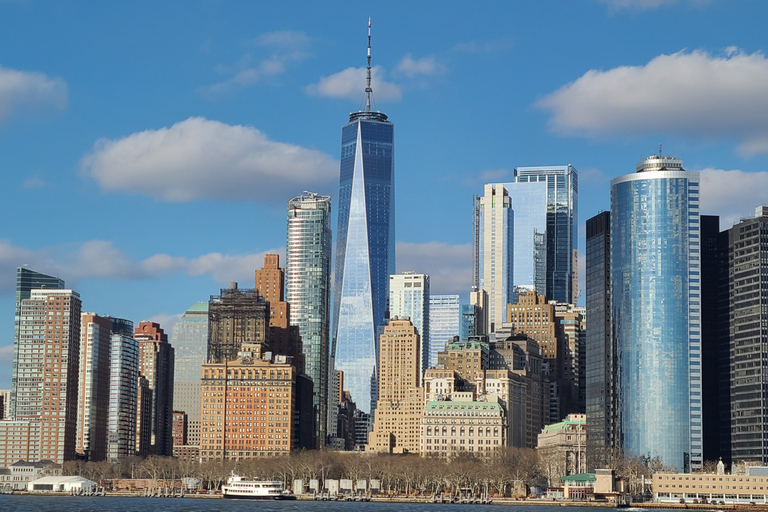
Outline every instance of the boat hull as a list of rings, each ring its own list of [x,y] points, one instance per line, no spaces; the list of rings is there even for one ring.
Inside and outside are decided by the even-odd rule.
[[[260,500],[296,500],[296,495],[259,495],[231,494],[227,493],[222,495],[223,498],[228,499],[237,499]]]

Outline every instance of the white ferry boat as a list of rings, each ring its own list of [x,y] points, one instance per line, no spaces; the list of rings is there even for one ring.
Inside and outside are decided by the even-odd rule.
[[[226,484],[222,485],[222,498],[250,499],[294,500],[297,497],[289,490],[284,490],[282,482],[278,481],[272,481],[252,480],[239,476],[232,472]]]

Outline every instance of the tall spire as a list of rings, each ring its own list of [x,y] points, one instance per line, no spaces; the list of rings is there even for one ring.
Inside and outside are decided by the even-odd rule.
[[[368,27],[368,37],[367,60],[367,86],[365,90],[366,96],[366,112],[371,112],[371,96],[372,92],[371,83],[371,19],[369,16]]]

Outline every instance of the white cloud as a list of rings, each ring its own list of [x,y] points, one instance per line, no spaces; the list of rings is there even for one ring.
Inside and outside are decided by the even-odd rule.
[[[728,229],[742,218],[750,218],[754,216],[755,207],[768,204],[768,172],[745,172],[741,170],[724,170],[708,168],[701,170],[700,207],[702,214],[709,215],[719,215],[721,229]]]
[[[37,177],[30,177],[23,182],[23,188],[28,189],[37,189],[45,187],[47,184],[45,181]]]
[[[141,260],[133,261],[109,241],[93,240],[77,245],[45,247],[34,251],[13,245],[6,240],[0,240],[0,293],[11,293],[15,286],[15,268],[22,264],[38,271],[62,277],[70,287],[83,278],[93,278],[131,281],[160,278],[179,273],[191,276],[209,275],[215,282],[224,285],[232,281],[251,283],[254,278],[254,271],[263,266],[264,254],[278,254],[284,258],[284,248],[274,248],[263,252],[247,254],[231,254],[211,253],[192,258],[156,254]]]
[[[216,67],[216,71],[224,75],[232,75],[224,80],[198,89],[199,92],[210,95],[214,95],[242,87],[247,87],[255,84],[267,77],[278,75],[284,73],[288,64],[294,62],[298,62],[307,58],[310,54],[306,49],[311,41],[303,32],[289,31],[276,31],[263,34],[254,40],[256,46],[270,52],[257,58],[251,53],[247,53],[235,64],[230,66],[220,65]]]
[[[414,60],[411,54],[407,53],[403,58],[398,65],[396,69],[398,73],[402,74],[408,77],[413,77],[421,75],[433,75],[445,73],[445,66],[437,61],[434,57],[422,57],[424,58]]]
[[[398,242],[396,247],[397,263],[397,272],[410,271],[429,274],[430,278],[430,291],[434,294],[464,294],[470,291],[472,279],[472,244],[466,244],[452,245],[447,243],[434,241],[425,243]]]
[[[184,202],[199,199],[285,201],[298,191],[315,188],[321,189],[338,179],[338,163],[331,157],[319,151],[290,144],[273,141],[254,127],[229,125],[201,118],[190,118],[167,128],[138,132],[118,140],[102,139],[96,142],[92,151],[82,158],[81,165],[84,174],[95,179],[104,191],[124,190],[170,202]]]
[[[768,152],[768,94],[768,61],[762,53],[735,53],[731,50],[719,57],[702,51],[682,52],[656,57],[646,64],[639,66],[624,66],[608,70],[590,70],[575,81],[546,96],[536,105],[552,112],[550,126],[557,132],[588,137],[616,134],[635,135],[669,133],[686,137],[698,137],[714,139],[736,139],[741,143],[740,151],[749,154]]]
[[[0,67],[0,122],[4,119],[16,108],[23,107],[53,106],[60,109],[67,108],[67,84],[62,78],[51,78],[40,72],[22,71]]]
[[[159,313],[150,317],[147,321],[152,322],[158,323],[165,333],[170,338],[173,332],[173,329],[176,324],[183,315],[183,313],[173,314],[163,313]]]
[[[318,83],[307,86],[305,90],[308,94],[313,95],[359,100],[363,97],[366,84],[366,67],[354,68],[350,67],[340,72],[326,77],[322,77]],[[385,71],[379,66],[373,66],[372,71],[372,86],[374,99],[384,101],[400,101],[402,94],[400,86],[385,80]]]

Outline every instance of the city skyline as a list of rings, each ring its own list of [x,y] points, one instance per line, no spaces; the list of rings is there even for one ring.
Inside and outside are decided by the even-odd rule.
[[[515,167],[571,163],[580,171],[580,273],[584,262],[584,220],[608,208],[608,183],[663,143],[664,153],[684,157],[689,170],[701,171],[701,213],[721,215],[722,230],[750,215],[767,183],[764,121],[753,116],[763,111],[768,63],[758,24],[767,7],[750,1],[735,8],[724,1],[626,2],[592,1],[578,6],[558,1],[556,7],[494,3],[469,17],[469,7],[410,6],[413,16],[406,20],[398,15],[404,4],[367,9],[355,6],[333,19],[319,5],[301,9],[270,5],[251,17],[253,7],[243,3],[238,17],[208,3],[164,8],[84,5],[47,8],[34,2],[2,4],[0,12],[7,25],[0,37],[8,50],[0,61],[0,84],[17,84],[0,94],[0,150],[7,219],[24,211],[25,221],[5,224],[0,245],[0,328],[0,388],[10,388],[13,327],[12,307],[15,268],[20,265],[63,279],[83,296],[83,310],[160,323],[167,332],[193,302],[207,299],[232,280],[247,284],[266,253],[285,254],[285,201],[309,188],[337,200],[339,125],[360,106],[364,87],[365,23],[371,15],[374,29],[373,109],[385,111],[397,122],[397,270],[429,273],[434,294],[459,293],[465,302],[471,279],[471,199],[486,182],[509,182]],[[260,219],[250,237],[232,237],[234,222]],[[71,197],[66,214],[51,216],[43,205]],[[578,29],[579,38],[538,38],[543,30],[564,34]],[[167,291],[150,297],[142,293],[150,282]],[[585,100],[584,89],[601,91],[601,100]],[[72,29],[63,34],[56,21],[64,18]],[[624,98],[645,98],[635,110]],[[639,43],[633,35],[641,27],[646,35]],[[654,80],[671,74],[679,80]],[[187,26],[183,34],[168,27]],[[440,199],[428,207],[425,197]]]

